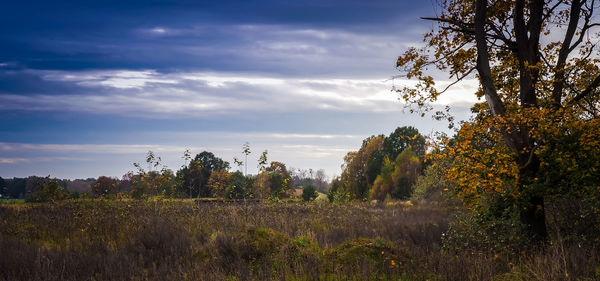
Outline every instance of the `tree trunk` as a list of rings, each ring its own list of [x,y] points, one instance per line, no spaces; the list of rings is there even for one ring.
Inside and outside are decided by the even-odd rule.
[[[546,223],[544,203],[544,197],[536,193],[535,193],[533,194],[525,194],[527,199],[526,200],[524,208],[520,212],[520,220],[526,228],[527,234],[531,237],[534,242],[545,242],[548,236]],[[527,192],[524,187],[533,181],[540,167],[540,161],[534,154],[530,155],[521,155],[519,161],[522,167],[519,172],[519,188],[521,192]]]
[[[548,235],[546,225],[545,213],[543,197],[537,195],[533,196],[529,199],[528,205],[525,209],[521,211],[520,216],[520,220],[526,227],[527,232],[534,242],[542,242],[546,241]]]

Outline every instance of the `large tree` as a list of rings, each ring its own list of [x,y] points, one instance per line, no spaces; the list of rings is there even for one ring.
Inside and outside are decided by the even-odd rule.
[[[187,167],[183,167],[177,172],[178,182],[178,188],[180,192],[187,193],[188,196],[193,197],[209,197],[213,196],[211,188],[208,182],[212,173],[216,171],[227,170],[230,168],[229,163],[216,156],[212,153],[207,151],[203,151],[197,155],[192,159]]]
[[[600,151],[599,144],[588,141],[598,137],[599,95],[600,76],[598,55],[596,51],[597,35],[591,32],[598,24],[593,21],[595,1],[569,0],[548,1],[538,0],[443,0],[441,4],[441,13],[436,17],[424,18],[436,22],[436,27],[425,35],[425,47],[410,49],[398,58],[397,65],[407,78],[419,80],[416,87],[399,89],[404,101],[429,109],[430,103],[446,90],[436,87],[430,68],[446,71],[456,83],[476,73],[480,86],[477,95],[486,101],[472,108],[477,115],[473,122],[462,127],[453,156],[458,168],[448,174],[459,182],[459,192],[467,202],[476,206],[486,194],[502,194],[505,202],[512,196],[512,206],[518,206],[520,220],[535,239],[545,239],[547,235],[544,208],[544,197],[554,192],[572,174],[559,172],[563,167],[575,165],[580,170],[597,170],[598,163],[582,161],[583,153],[572,153],[563,157],[557,146],[568,142],[577,151]],[[597,180],[597,172],[570,178],[583,185]]]

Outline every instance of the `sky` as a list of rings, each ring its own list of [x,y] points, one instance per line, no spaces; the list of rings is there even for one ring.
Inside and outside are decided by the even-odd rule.
[[[324,169],[329,177],[340,174],[345,153],[360,148],[363,139],[371,135],[388,134],[399,126],[414,126],[425,136],[441,130],[450,133],[446,123],[409,113],[392,89],[411,82],[392,78],[400,73],[395,68],[395,59],[409,47],[422,45],[422,35],[432,26],[419,17],[436,15],[435,1],[373,0],[305,0],[289,1],[259,0],[185,1],[123,0],[51,1],[4,0],[0,23],[0,177],[51,176],[61,178],[95,178],[102,175],[118,177],[134,169],[132,162],[143,162],[148,151],[153,151],[169,169],[178,170],[184,162],[182,154],[187,148],[194,154],[206,150],[233,164],[233,157],[242,158],[242,145],[248,141],[252,152],[248,162],[248,172],[255,174],[260,153],[267,149],[269,161],[280,161],[296,169]],[[449,105],[459,121],[468,118],[477,83],[471,78],[454,87],[433,106],[440,108]],[[442,74],[436,81],[441,87],[447,82]]]

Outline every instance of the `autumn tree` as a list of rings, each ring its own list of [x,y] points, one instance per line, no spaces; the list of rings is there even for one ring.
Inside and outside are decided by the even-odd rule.
[[[285,164],[277,161],[272,161],[269,165],[263,168],[261,172],[257,175],[252,188],[255,198],[266,199],[264,198],[278,199],[283,197],[289,189],[293,187],[293,182],[292,177]]]
[[[264,169],[266,174],[270,175],[269,176],[270,195],[277,198],[280,198],[285,195],[286,191],[292,187],[292,178],[285,164],[277,161],[272,161],[269,166]]]
[[[382,149],[384,141],[384,136],[373,136],[364,140],[362,146],[358,151],[350,152],[344,157],[344,163],[342,166],[342,173],[340,178],[344,190],[348,192],[354,199],[365,199],[368,197],[370,185],[368,176],[367,175],[367,171],[369,171],[369,164],[374,165],[382,165],[379,163],[368,161],[374,153]]]
[[[95,196],[106,196],[116,194],[118,186],[119,186],[119,180],[109,177],[104,176],[100,176],[96,181],[95,183],[91,185],[92,192],[93,192]]]
[[[147,170],[142,167],[142,164],[136,163],[132,164],[139,170],[132,180],[133,186],[131,193],[132,197],[138,199],[143,199],[150,196],[161,195],[170,195],[172,191],[174,176],[173,172],[164,165],[163,165],[160,157],[155,155],[152,151],[148,151],[146,155],[146,160]]]
[[[596,50],[597,36],[593,34],[595,1],[569,0],[546,1],[540,0],[475,0],[447,0],[441,2],[441,10],[438,16],[424,19],[437,23],[434,29],[425,35],[423,48],[411,48],[398,58],[397,65],[406,78],[417,80],[416,86],[397,90],[405,101],[424,110],[432,109],[431,105],[447,88],[437,88],[431,69],[447,72],[452,80],[450,86],[475,74],[481,87],[475,94],[486,101],[473,107],[476,117],[461,128],[456,145],[448,149],[455,165],[447,175],[457,183],[456,191],[468,206],[478,212],[489,210],[489,202],[497,202],[505,205],[505,209],[514,210],[531,237],[536,240],[544,240],[547,236],[544,197],[561,195],[565,190],[574,189],[583,194],[583,190],[597,191],[599,162],[586,160],[584,154],[598,158],[600,125],[598,121],[600,85],[599,62]],[[561,150],[566,146],[576,152]]]
[[[401,153],[399,154],[394,162],[390,161],[388,157],[384,158],[384,163],[381,174],[376,178],[370,191],[370,199],[382,201],[389,195],[392,197],[400,199],[405,199],[409,198],[412,192],[412,188],[421,172],[421,162],[417,155],[410,149],[406,149]]]
[[[344,190],[348,192],[354,199],[367,199],[370,195],[370,190],[374,184],[378,176],[384,173],[385,161],[386,157],[393,165],[398,155],[408,149],[416,153],[417,157],[422,161],[426,148],[425,138],[415,128],[403,126],[398,128],[388,136],[381,135],[368,137],[363,142],[361,147],[358,151],[350,152],[345,156],[340,179],[343,185]],[[381,179],[378,184],[382,184]]]
[[[218,171],[213,171],[210,176],[208,181],[208,185],[212,191],[212,195],[216,197],[224,197],[226,189],[231,185],[232,181],[233,174],[226,170],[227,169],[223,169]]]

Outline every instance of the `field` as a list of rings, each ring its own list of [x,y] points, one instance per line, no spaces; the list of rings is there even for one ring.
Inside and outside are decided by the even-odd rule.
[[[511,259],[494,253],[446,251],[442,247],[443,234],[452,218],[448,208],[427,204],[413,205],[400,203],[377,208],[362,204],[331,204],[324,201],[309,203],[247,203],[197,202],[190,200],[128,201],[79,200],[50,204],[0,204],[0,280],[484,280],[597,280],[600,276],[599,260],[594,251],[562,248],[560,253],[555,246],[547,251]]]

